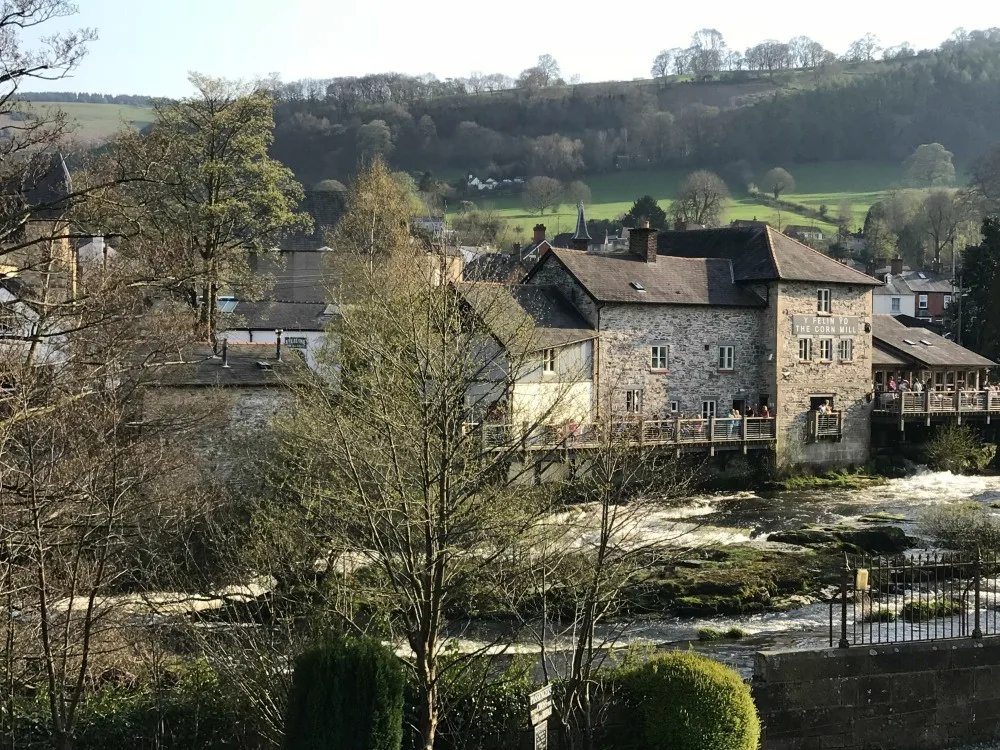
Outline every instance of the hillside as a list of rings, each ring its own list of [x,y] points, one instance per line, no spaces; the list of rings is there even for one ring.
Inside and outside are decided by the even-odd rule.
[[[842,204],[847,200],[852,204],[855,228],[861,225],[870,206],[899,184],[902,174],[901,165],[892,163],[829,162],[820,164],[800,165],[793,170],[796,181],[796,192],[782,196],[792,202],[806,205],[818,210],[821,205],[826,205],[832,218]],[[627,212],[635,199],[644,194],[652,195],[664,209],[669,209],[671,198],[687,171],[683,169],[641,171],[631,170],[582,177],[591,190],[593,200],[586,211],[589,219],[614,219]],[[536,223],[545,223],[552,235],[573,229],[576,219],[576,208],[568,204],[540,216],[526,211],[517,195],[494,198],[480,195],[473,200],[480,206],[490,206],[516,226],[521,226],[527,231]],[[792,224],[815,225],[831,233],[836,231],[835,225],[788,211],[781,211],[780,218],[776,209],[762,204],[736,185],[729,185],[734,192],[725,219],[755,219],[768,221],[776,226]],[[453,215],[458,207],[454,203],[448,212]]]
[[[660,170],[710,168],[723,174],[734,188],[747,186],[738,178],[745,164],[754,170],[844,161],[900,162],[922,143],[939,142],[954,153],[960,167],[990,149],[1000,132],[1000,32],[985,31],[947,42],[938,49],[888,62],[853,63],[830,61],[811,69],[767,71],[728,70],[693,79],[687,76],[625,82],[530,86],[476,93],[393,73],[331,80],[314,87],[279,92],[274,153],[308,185],[328,178],[348,180],[359,160],[376,153],[386,156],[394,168],[409,171],[501,177],[545,175],[565,180],[635,168]]]
[[[123,126],[141,128],[152,122],[153,112],[152,108],[117,104],[80,103],[76,102],[46,102],[37,100],[32,103],[31,107],[38,110],[53,108],[62,109],[76,124],[75,137],[88,142],[105,141]],[[10,123],[0,121],[0,127]]]

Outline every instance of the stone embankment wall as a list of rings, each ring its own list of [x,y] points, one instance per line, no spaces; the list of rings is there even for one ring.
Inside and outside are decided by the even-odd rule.
[[[980,639],[877,645],[815,651],[777,651],[757,653],[752,691],[764,726],[762,750],[812,750],[828,748],[851,750],[935,750],[1000,738],[1000,636]]]

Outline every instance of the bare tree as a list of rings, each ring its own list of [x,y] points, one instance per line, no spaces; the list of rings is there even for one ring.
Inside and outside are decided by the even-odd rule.
[[[787,192],[794,192],[795,188],[795,181],[791,174],[786,170],[779,167],[775,167],[768,171],[763,177],[761,183],[761,187],[773,195],[774,199],[777,201],[781,194]]]
[[[878,52],[882,50],[882,46],[878,37],[871,33],[866,33],[864,36],[851,43],[845,55],[845,59],[850,62],[870,62],[874,60]]]
[[[687,176],[679,187],[671,205],[671,212],[675,221],[712,226],[720,226],[729,195],[727,184],[716,174],[703,170],[699,170]]]
[[[944,248],[949,245],[953,246],[959,230],[966,218],[964,206],[956,192],[944,190],[936,190],[929,193],[923,202],[921,212],[923,216],[922,226],[923,232],[933,256],[934,269],[941,271],[941,255]]]
[[[651,74],[653,78],[664,78],[670,75],[674,58],[674,53],[670,50],[664,49],[655,57],[651,70]]]
[[[511,306],[510,292],[497,285],[454,286],[435,283],[427,271],[428,256],[407,239],[377,238],[384,260],[353,280],[357,302],[344,307],[339,333],[340,377],[335,395],[323,382],[301,391],[297,409],[281,424],[281,464],[287,467],[287,487],[299,496],[315,533],[327,542],[331,566],[350,595],[344,601],[364,604],[337,612],[347,626],[365,631],[378,626],[413,654],[403,662],[412,670],[419,697],[419,732],[421,748],[433,749],[440,721],[440,686],[451,670],[462,669],[468,660],[444,658],[449,607],[471,587],[524,592],[521,542],[546,508],[542,489],[513,485],[520,473],[516,458],[525,438],[564,409],[576,408],[557,389],[544,404],[526,404],[513,397],[513,382],[523,373],[543,366],[531,320]],[[383,184],[384,167],[376,164],[353,184],[347,214],[358,227],[385,211],[371,190],[371,182]],[[358,247],[343,244],[354,236],[340,236],[339,252],[365,252],[366,237]],[[503,413],[508,418],[487,431],[482,426],[501,419]]]
[[[550,208],[554,210],[564,201],[564,188],[561,182],[551,177],[538,176],[530,179],[525,183],[522,195],[522,202],[526,209],[534,213],[544,214],[545,210]]]
[[[563,493],[582,501],[572,509],[540,523],[533,551],[534,587],[548,595],[554,591],[575,604],[573,615],[560,621],[543,614],[537,633],[542,647],[543,669],[553,671],[566,681],[557,713],[571,740],[579,737],[583,750],[594,750],[596,730],[601,724],[598,669],[608,651],[615,648],[632,613],[628,607],[628,588],[642,572],[662,565],[678,554],[692,526],[664,526],[659,535],[649,535],[644,525],[651,514],[661,510],[689,484],[690,476],[664,452],[642,447],[637,432],[644,428],[606,410],[606,419],[596,427],[591,447],[581,459],[580,468]],[[548,631],[571,641],[567,664],[561,669],[555,654],[547,648]]]

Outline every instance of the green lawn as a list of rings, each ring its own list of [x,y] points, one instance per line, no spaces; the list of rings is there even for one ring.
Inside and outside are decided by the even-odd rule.
[[[851,201],[856,225],[860,226],[869,207],[897,184],[901,176],[901,167],[897,164],[874,164],[859,162],[832,162],[788,167],[796,181],[796,192],[781,196],[790,201],[819,209],[819,205],[827,204],[831,220],[837,216],[839,206],[846,198]],[[636,198],[647,193],[654,196],[665,210],[669,210],[670,199],[688,170],[647,170],[643,171],[625,171],[584,177],[592,192],[593,200],[587,211],[588,219],[613,219],[625,213]],[[522,207],[519,195],[492,199],[486,197],[476,200],[482,204],[490,204],[515,225],[523,226],[526,231],[537,222],[546,223],[550,236],[574,229],[576,217],[575,206],[563,205],[555,212],[548,212],[541,216],[530,214]],[[777,210],[757,202],[744,192],[735,190],[724,221],[757,218],[783,227],[789,224],[817,225],[831,232],[836,229],[832,223],[815,221],[808,217],[789,211]]]
[[[56,103],[36,102],[31,105],[35,110],[61,109],[76,123],[75,136],[86,141],[106,140],[116,133],[123,126],[141,128],[153,121],[153,109],[146,107],[136,107],[127,105],[65,102]],[[7,124],[0,122],[0,126]]]

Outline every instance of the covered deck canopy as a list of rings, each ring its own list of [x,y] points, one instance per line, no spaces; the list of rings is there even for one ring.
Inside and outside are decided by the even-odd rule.
[[[989,385],[989,370],[998,364],[924,328],[907,327],[889,315],[873,315],[873,376],[876,389],[887,389],[891,380],[898,384],[905,380],[910,387],[918,380],[925,389],[940,391],[969,389],[980,390]]]

